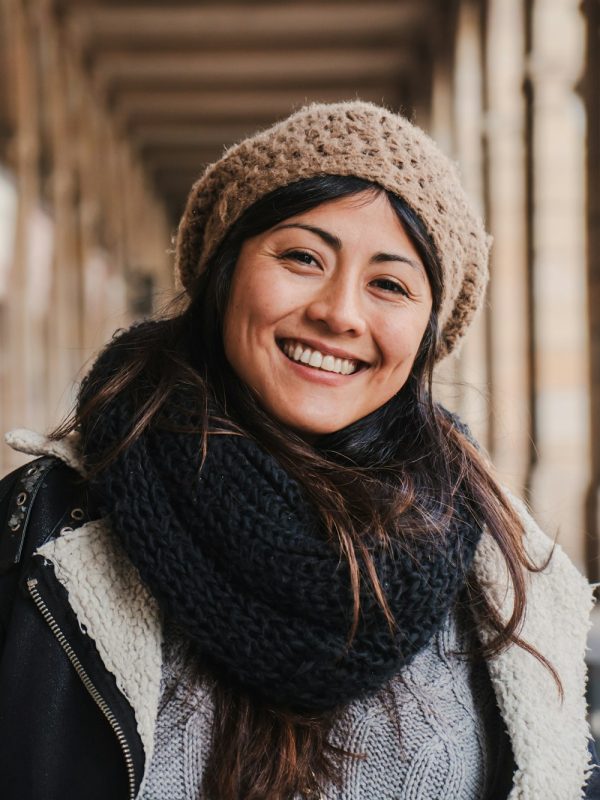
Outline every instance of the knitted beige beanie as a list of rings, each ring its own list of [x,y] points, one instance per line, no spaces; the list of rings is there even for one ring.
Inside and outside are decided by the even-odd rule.
[[[284,120],[230,148],[219,161],[209,166],[192,188],[177,232],[175,260],[178,279],[188,291],[235,221],[257,200],[275,189],[303,179],[323,175],[352,175],[375,183],[401,197],[422,220],[433,241],[443,269],[443,294],[439,317],[440,338],[436,354],[438,360],[455,349],[481,303],[487,282],[490,239],[466,196],[454,165],[425,133],[403,117],[371,103],[354,101],[332,104],[316,104],[305,107]]]

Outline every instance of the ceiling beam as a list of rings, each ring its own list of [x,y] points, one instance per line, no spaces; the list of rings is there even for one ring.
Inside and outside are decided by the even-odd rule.
[[[376,2],[358,4],[323,2],[308,8],[305,2],[281,3],[277,5],[254,4],[250,7],[216,4],[146,6],[108,6],[101,4],[71,5],[68,20],[87,43],[95,47],[125,45],[129,48],[163,46],[172,44],[214,48],[239,42],[248,46],[253,43],[270,45],[280,39],[296,43],[304,41],[314,45],[324,41],[342,41],[372,38],[387,42],[412,33],[429,20],[428,3],[423,0],[405,0],[401,2]]]
[[[284,117],[292,110],[313,102],[337,102],[344,99],[360,99],[393,107],[398,103],[398,86],[378,82],[377,86],[357,85],[353,90],[345,92],[335,88],[315,88],[312,92],[301,89],[260,89],[250,88],[246,90],[215,91],[211,89],[177,88],[166,90],[152,88],[144,89],[131,89],[115,87],[113,95],[113,109],[117,115],[132,123],[166,120],[175,121],[196,119],[211,122],[224,122],[246,120],[263,124]]]
[[[169,52],[141,53],[124,50],[111,51],[96,60],[94,71],[98,81],[109,89],[117,83],[121,86],[133,86],[145,83],[157,86],[176,85],[183,87],[190,84],[215,88],[221,86],[284,86],[289,82],[296,86],[306,84],[322,86],[341,80],[347,85],[353,82],[384,80],[389,83],[390,76],[409,71],[415,60],[406,48],[389,47],[363,50],[356,48],[333,50],[328,49],[294,52],[287,50],[263,52],[236,50],[222,50],[214,53],[173,51]]]
[[[156,182],[166,191],[187,192],[195,181],[199,178],[208,164],[213,163],[211,160],[197,165],[196,169],[189,168],[186,170],[181,169],[173,170],[161,170],[153,172]]]
[[[406,88],[423,69],[423,48],[430,35],[433,0],[272,0],[174,0],[173,4],[158,0],[48,0],[62,7],[63,14],[96,85],[103,91],[117,123],[140,154],[155,183],[171,207],[182,203],[191,184],[207,164],[221,157],[224,148],[309,102],[328,102],[359,98],[397,108]]]
[[[175,148],[198,145],[211,149],[221,147],[225,144],[241,140],[254,132],[261,125],[255,125],[231,122],[227,124],[213,124],[204,122],[196,123],[182,123],[177,124],[165,123],[151,123],[130,127],[129,133],[142,148],[146,147],[161,146]]]
[[[205,147],[200,142],[197,146],[176,148],[168,147],[148,147],[143,149],[140,154],[144,162],[152,172],[159,172],[164,171],[168,173],[185,172],[191,171],[194,175],[202,170],[203,166],[220,158],[225,148],[225,143],[221,143],[218,147]]]
[[[176,198],[179,205],[183,204],[192,186],[201,175],[204,170],[205,164],[198,169],[184,172],[180,171],[169,173],[162,172],[152,173],[153,182],[156,187],[159,194],[163,197]]]

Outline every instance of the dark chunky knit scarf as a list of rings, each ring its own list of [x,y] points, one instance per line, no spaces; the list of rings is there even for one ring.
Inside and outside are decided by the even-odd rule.
[[[148,428],[143,435],[93,481],[101,513],[110,515],[112,526],[162,610],[186,632],[204,664],[209,664],[215,675],[271,703],[301,710],[327,710],[377,690],[414,657],[440,628],[469,568],[481,530],[467,514],[459,511],[440,546],[439,541],[413,545],[410,555],[399,540],[390,551],[375,550],[374,556],[379,577],[398,627],[393,637],[366,579],[362,583],[360,625],[350,650],[346,645],[352,617],[351,583],[344,559],[326,537],[300,486],[256,442],[238,435],[210,435],[206,461],[200,471],[201,437],[164,428]],[[130,428],[132,414],[125,401],[117,401],[84,431],[85,456],[92,461],[109,445],[122,440]],[[190,398],[175,395],[165,416],[178,426],[185,424]],[[102,357],[93,370],[96,379],[106,361]]]

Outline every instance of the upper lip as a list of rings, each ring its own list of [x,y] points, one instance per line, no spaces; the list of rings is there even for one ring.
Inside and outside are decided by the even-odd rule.
[[[286,336],[281,338],[281,342],[285,340],[290,341],[298,342],[313,350],[317,350],[325,355],[331,355],[340,358],[367,364],[370,363],[345,350],[325,344],[325,343],[303,337],[291,336]]]

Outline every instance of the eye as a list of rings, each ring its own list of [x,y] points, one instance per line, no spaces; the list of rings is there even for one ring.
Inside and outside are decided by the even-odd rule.
[[[388,278],[378,278],[371,283],[387,292],[398,294],[409,298],[409,294],[403,286],[398,282]]]
[[[312,254],[306,251],[297,250],[285,252],[281,258],[295,261],[304,265],[311,266],[319,266],[318,262]]]

